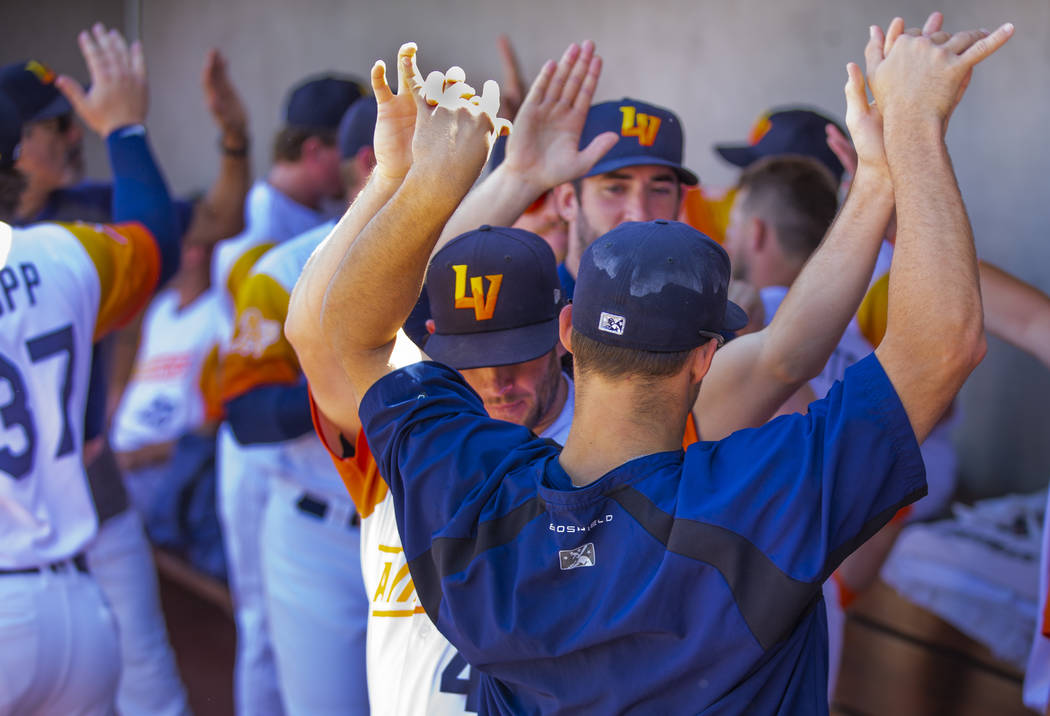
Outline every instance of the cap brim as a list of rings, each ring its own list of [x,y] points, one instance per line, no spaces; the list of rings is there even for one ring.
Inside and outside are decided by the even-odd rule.
[[[648,155],[637,155],[600,161],[584,176],[589,177],[607,173],[624,167],[649,165],[666,166],[673,169],[682,183],[688,186],[693,186],[699,183],[697,175],[685,168],[673,162]]]
[[[747,313],[738,305],[731,301],[727,301],[724,326],[724,330],[736,331],[747,325],[748,321]]]
[[[29,122],[40,121],[72,113],[73,111],[72,107],[64,95],[59,94],[57,97],[31,117],[28,118],[24,121]]]
[[[763,156],[760,152],[756,151],[755,147],[750,145],[716,145],[715,150],[722,158],[731,164],[738,167],[745,168]]]
[[[426,340],[425,351],[428,356],[457,370],[515,364],[535,359],[551,351],[558,342],[558,318],[514,329],[466,334],[443,334],[435,332]]]

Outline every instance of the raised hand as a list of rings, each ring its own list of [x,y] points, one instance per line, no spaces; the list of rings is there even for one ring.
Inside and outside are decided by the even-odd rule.
[[[999,49],[1012,36],[1014,28],[1009,22],[990,34],[977,30],[954,33],[939,44],[934,40],[945,38],[905,33],[903,20],[896,17],[887,30],[881,44],[870,42],[866,54],[869,83],[883,117],[895,116],[904,119],[938,121],[944,129],[951,114],[966,88],[973,67]],[[873,28],[872,35],[881,36],[881,29]]]
[[[546,63],[533,83],[515,119],[515,129],[508,142],[502,170],[516,174],[539,193],[556,185],[582,176],[617,142],[616,132],[607,132],[598,136],[583,150],[578,149],[579,140],[601,71],[602,62],[590,40],[581,45],[571,44],[556,65],[552,60]]]
[[[108,30],[100,23],[96,23],[91,30],[79,32],[78,41],[90,74],[90,90],[86,91],[75,79],[62,74],[56,81],[56,86],[64,94],[84,123],[103,138],[122,126],[144,123],[148,108],[148,90],[145,62],[141,44],[137,41],[129,48],[121,34],[115,29]]]
[[[448,73],[432,72],[424,82],[416,64],[415,47],[410,51],[399,55],[399,99],[403,86],[415,107],[415,126],[411,142],[411,172],[438,179],[434,190],[446,188],[453,192],[465,192],[480,174],[496,136],[502,131],[509,130],[509,123],[496,117],[499,105],[499,87],[493,80],[486,81],[480,96],[465,82],[465,75],[460,68],[452,67]]]
[[[201,77],[201,82],[206,104],[217,126],[224,135],[246,138],[247,130],[247,115],[242,101],[228,75],[226,60],[216,48],[207,53]]]
[[[377,164],[374,171],[378,176],[399,182],[407,173],[412,161],[412,139],[415,127],[417,112],[415,101],[409,88],[409,75],[414,69],[414,58],[418,48],[414,43],[404,43],[398,51],[398,87],[395,95],[387,83],[385,62],[376,61],[371,71],[371,83],[377,102],[377,120],[373,147]]]

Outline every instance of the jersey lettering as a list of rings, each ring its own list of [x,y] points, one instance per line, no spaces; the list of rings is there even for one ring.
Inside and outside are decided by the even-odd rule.
[[[0,470],[17,480],[26,476],[33,468],[37,432],[32,413],[27,402],[27,391],[24,379],[14,363],[0,354],[0,379],[8,384],[11,393],[8,402],[0,407],[0,425],[5,429],[19,428],[23,435],[24,448],[18,453],[9,445],[0,450]],[[46,360],[57,354],[67,353],[67,361],[59,397],[63,424],[62,431],[55,457],[62,457],[75,451],[73,427],[68,413],[73,390],[73,372],[75,364],[75,348],[72,325],[67,326],[27,341],[26,345],[31,361],[35,364]]]
[[[379,551],[383,556],[379,580],[372,602],[373,616],[382,617],[410,617],[415,614],[423,614],[423,608],[416,604],[415,589],[401,548],[384,545],[379,545]]]
[[[619,108],[623,115],[622,120],[621,135],[625,137],[637,137],[640,145],[648,147],[654,145],[661,123],[661,118],[642,113],[637,113],[634,106],[624,106]]]
[[[479,678],[477,673],[468,663],[462,655],[457,652],[442,672],[440,685],[441,693],[461,694],[466,696],[465,710],[476,713],[478,709]]]
[[[35,289],[40,286],[40,278],[36,266],[30,262],[20,263],[16,270],[15,266],[6,266],[0,270],[0,294],[2,298],[0,302],[0,317],[6,312],[12,312],[21,305],[14,300],[19,289],[24,290],[29,306],[36,306]]]
[[[484,276],[489,282],[487,296],[484,291],[482,276],[470,277],[471,297],[466,297],[467,265],[452,265],[455,273],[455,308],[473,308],[478,321],[487,320],[493,317],[503,276],[502,274]]]

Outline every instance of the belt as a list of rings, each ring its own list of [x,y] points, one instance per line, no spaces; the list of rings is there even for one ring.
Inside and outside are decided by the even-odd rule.
[[[325,518],[329,510],[329,505],[327,501],[321,498],[308,494],[304,494],[296,503],[297,510],[322,520]],[[347,526],[350,528],[356,528],[360,526],[360,518],[356,510],[353,510],[350,515]]]
[[[85,556],[81,553],[76,555],[70,559],[54,562],[43,566],[11,569],[0,569],[0,576],[37,574],[49,571],[56,573],[61,573],[73,569],[85,574],[89,572]]]

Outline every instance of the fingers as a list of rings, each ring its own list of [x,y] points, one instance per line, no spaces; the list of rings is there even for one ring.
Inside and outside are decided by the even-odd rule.
[[[576,43],[571,43],[559,61],[546,93],[545,101],[557,102],[561,98],[564,87],[568,79],[570,73],[580,53],[581,49]]]
[[[566,104],[573,105],[588,73],[594,53],[595,47],[593,41],[587,40],[582,43],[580,51],[573,63],[566,82],[559,100]]]
[[[508,93],[512,93],[519,97],[523,92],[524,84],[519,63],[509,38],[505,33],[498,36],[498,42],[505,87]]]
[[[382,104],[391,100],[394,96],[388,84],[386,77],[386,69],[385,62],[381,60],[377,60],[371,69],[370,76],[373,93],[376,98],[378,104]]]
[[[858,161],[856,152],[851,142],[839,129],[836,125],[829,123],[826,127],[826,137],[827,145],[839,160],[843,166],[845,173],[851,175],[855,174]]]
[[[982,39],[988,36],[987,31],[981,30],[972,30],[954,33],[945,43],[945,49],[955,54],[962,54],[977,42]]]
[[[857,64],[851,62],[847,64],[847,72],[848,78],[845,87],[845,92],[848,109],[863,112],[867,111],[868,101],[864,76]]]
[[[412,42],[401,45],[398,54],[398,85],[397,94],[399,95],[411,92],[418,97],[422,91],[422,81],[416,63],[417,45]]]
[[[951,33],[941,30],[943,31],[937,31],[925,36],[935,45],[942,45],[949,41],[952,37]]]
[[[92,38],[91,34],[87,31],[82,31],[77,35],[78,43],[88,69],[89,75],[92,79],[103,75],[102,61],[99,49]]]
[[[886,41],[881,28],[875,24],[870,27],[870,36],[869,41],[865,48],[864,53],[867,73],[870,77],[884,58],[884,47]]]
[[[937,11],[933,11],[927,19],[922,29],[922,34],[928,36],[941,31],[943,23],[943,14]]]
[[[426,79],[423,83],[423,89],[427,104],[432,106],[438,104],[445,90],[445,74],[435,70],[429,73]]]
[[[553,60],[547,60],[542,67],[539,73],[533,82],[522,104],[523,108],[526,104],[532,105],[537,104],[542,102],[546,94],[557,65]]]
[[[459,66],[451,66],[445,74],[446,85],[459,82],[465,82],[466,78],[465,71]]]
[[[601,72],[603,62],[600,56],[595,54],[591,59],[581,87],[573,102],[573,110],[586,112],[591,105]]]
[[[905,31],[905,25],[902,17],[895,17],[891,22],[886,32],[883,50],[883,56],[887,55],[898,37]]]
[[[144,80],[147,74],[145,57],[143,48],[141,42],[137,40],[131,45],[130,56],[130,64],[133,74],[137,77]]]
[[[482,112],[486,113],[495,121],[499,109],[500,101],[500,89],[498,83],[492,80],[487,80],[484,84],[478,105]]]
[[[962,54],[961,59],[967,66],[972,67],[991,55],[1004,45],[1014,33],[1014,24],[1006,23],[987,36],[977,41]]]

